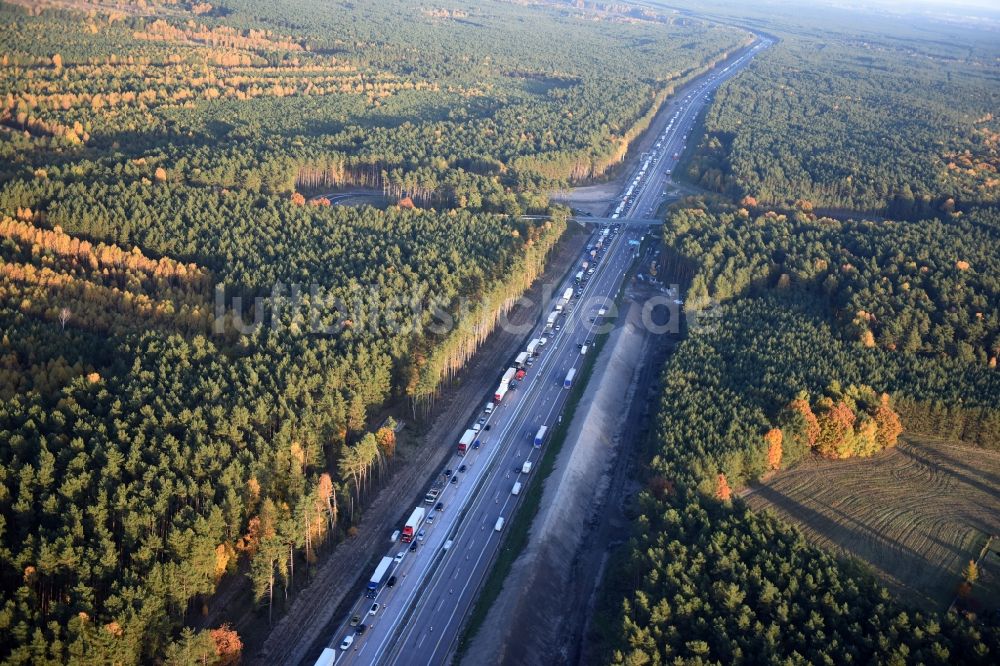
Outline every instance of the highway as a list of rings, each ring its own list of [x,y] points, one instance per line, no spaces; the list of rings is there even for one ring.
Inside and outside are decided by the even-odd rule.
[[[632,262],[643,228],[617,224],[598,226],[589,242],[594,247],[605,236],[595,260],[585,251],[542,309],[542,321],[524,332],[525,344],[532,338],[548,338],[520,385],[509,391],[491,415],[482,411],[491,396],[483,396],[479,409],[469,419],[468,428],[485,416],[480,447],[460,457],[456,442],[441,442],[456,451],[445,465],[453,473],[436,477],[446,482],[438,501],[444,505],[431,524],[424,523],[414,551],[405,543],[390,544],[390,532],[403,526],[386,527],[386,556],[399,558],[393,565],[394,586],[382,588],[375,599],[359,597],[316,664],[448,664],[465,620],[498,551],[506,525],[497,529],[499,517],[508,522],[521,496],[512,494],[513,485],[538,471],[522,472],[524,462],[536,463],[548,442],[536,449],[532,442],[539,427],[557,425],[569,392],[563,386],[569,372],[582,366],[581,346],[593,342],[596,326],[613,326],[611,302]],[[693,123],[711,91],[770,43],[762,41],[743,57],[731,60],[726,71],[718,70],[691,83],[668,108],[668,128],[656,140],[657,147],[643,158],[629,180],[611,215],[621,219],[646,217],[659,206],[666,185]],[[551,330],[545,321],[565,289],[573,287],[574,297]],[[586,260],[595,271],[578,285],[574,279]],[[366,628],[359,634],[350,621],[356,615]],[[513,366],[512,362],[496,369],[497,384],[508,366]],[[609,307],[605,318],[597,314],[602,307]],[[374,602],[380,606],[373,614],[369,612]],[[420,504],[430,512],[435,504]]]

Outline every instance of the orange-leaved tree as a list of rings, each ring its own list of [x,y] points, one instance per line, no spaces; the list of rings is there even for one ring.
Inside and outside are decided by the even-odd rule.
[[[856,417],[855,413],[847,403],[842,400],[835,401],[827,396],[819,401],[820,412],[816,419],[819,425],[819,436],[816,441],[816,449],[822,455],[829,458],[844,459],[854,454],[856,446],[854,428]]]
[[[777,470],[781,467],[783,434],[779,428],[773,428],[765,434],[764,439],[767,446],[767,456],[768,468],[772,470]]]

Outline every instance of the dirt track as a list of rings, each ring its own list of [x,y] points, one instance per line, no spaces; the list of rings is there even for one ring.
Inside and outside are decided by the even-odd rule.
[[[355,592],[360,594],[367,563],[384,554],[392,526],[400,522],[422,493],[426,482],[450,453],[475,406],[494,384],[494,378],[523,342],[522,336],[496,330],[477,353],[471,365],[461,373],[458,384],[444,390],[428,420],[432,424],[426,435],[413,448],[399,450],[399,464],[394,465],[395,474],[366,509],[359,524],[357,536],[337,546],[320,566],[309,586],[298,594],[288,613],[277,622],[259,650],[249,658],[249,663],[271,666],[275,664],[298,664],[317,655],[329,640],[339,616],[338,610],[346,599],[352,599]],[[538,304],[541,286],[559,280],[581,251],[587,235],[580,226],[571,225],[545,273],[526,295]],[[510,314],[509,321],[514,325],[538,318],[540,308],[537,304],[534,308],[517,308]],[[409,414],[399,414],[398,418],[409,420]]]

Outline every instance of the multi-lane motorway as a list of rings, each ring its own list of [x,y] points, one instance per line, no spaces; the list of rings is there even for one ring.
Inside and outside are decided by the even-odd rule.
[[[522,472],[525,461],[536,463],[545,448],[535,448],[532,442],[540,425],[556,426],[569,393],[564,386],[569,371],[582,365],[581,347],[593,341],[596,327],[611,321],[611,309],[602,317],[599,309],[609,307],[632,261],[641,229],[610,227],[595,261],[585,252],[543,309],[542,321],[524,333],[525,342],[535,337],[548,339],[519,387],[509,392],[489,416],[481,411],[490,398],[484,395],[479,409],[470,417],[469,427],[485,415],[480,447],[459,457],[456,442],[441,443],[457,451],[446,464],[456,482],[447,481],[438,501],[444,505],[431,524],[423,523],[415,551],[407,544],[397,542],[389,546],[388,528],[386,556],[397,557],[393,564],[394,586],[382,588],[375,599],[359,598],[316,664],[447,664],[462,627],[500,545],[506,527],[498,523],[499,517],[508,522],[521,496],[512,494],[513,485],[538,471]],[[691,84],[668,108],[669,122],[650,154],[642,159],[624,190],[611,209],[624,223],[631,217],[645,217],[660,204],[663,190],[693,123],[712,90],[770,42],[760,41],[752,50]],[[552,328],[545,321],[566,287],[572,287],[575,295]],[[575,278],[586,260],[594,272],[578,284]],[[366,628],[360,634],[350,621],[355,615]],[[590,243],[596,247],[604,230],[597,228]],[[497,383],[505,368],[497,368]],[[429,511],[435,506],[422,504]]]

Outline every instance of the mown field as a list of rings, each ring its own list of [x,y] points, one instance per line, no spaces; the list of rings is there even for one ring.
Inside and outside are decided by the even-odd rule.
[[[801,528],[809,540],[867,563],[894,593],[926,609],[943,611],[951,604],[965,564],[979,553],[989,535],[1000,535],[1000,454],[938,439],[904,436],[898,446],[874,458],[839,461],[811,458],[753,489],[745,499],[755,510],[770,509]],[[985,557],[980,580],[972,594],[986,608],[996,607],[1000,600],[1000,572],[990,571],[1000,559]]]

